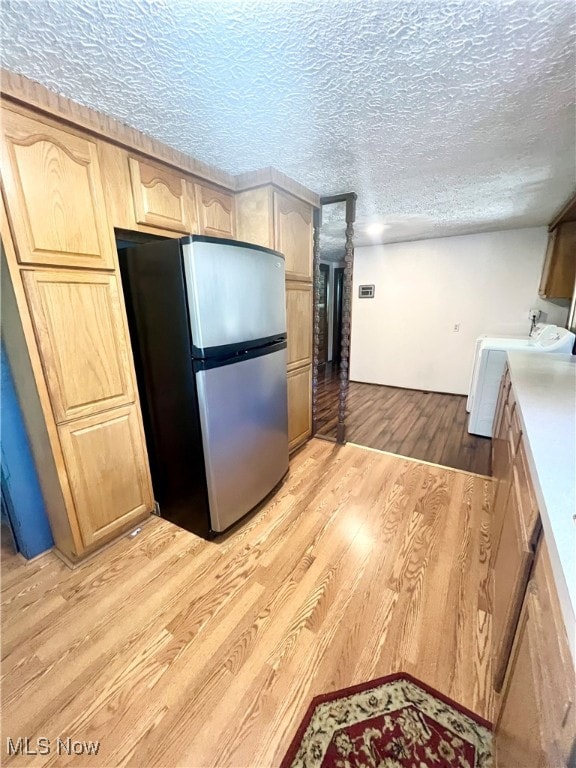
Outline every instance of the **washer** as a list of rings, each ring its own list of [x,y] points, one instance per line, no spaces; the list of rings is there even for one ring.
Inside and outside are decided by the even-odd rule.
[[[520,350],[531,352],[571,353],[575,338],[574,334],[564,328],[560,328],[554,325],[537,325],[531,337],[481,337],[477,340],[474,366],[470,391],[467,403],[467,409],[470,413],[468,424],[468,433],[492,438],[492,430],[500,383],[506,364],[508,350]]]

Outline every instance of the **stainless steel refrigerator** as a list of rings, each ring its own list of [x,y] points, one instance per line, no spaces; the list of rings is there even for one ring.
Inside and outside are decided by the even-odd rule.
[[[265,498],[283,478],[288,469],[285,284],[284,256],[274,251],[242,242],[193,235],[179,240],[164,240],[118,251],[155,496],[162,516],[199,535],[210,537],[229,528]]]

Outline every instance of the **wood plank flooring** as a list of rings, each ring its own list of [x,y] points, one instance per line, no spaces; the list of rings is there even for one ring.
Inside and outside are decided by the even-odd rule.
[[[16,555],[4,555],[2,562],[2,766],[126,766],[265,768],[278,765],[313,695],[404,670],[490,720],[493,700],[489,652],[491,629],[489,546],[492,481],[356,447],[312,439],[292,460],[289,476],[275,497],[238,529],[217,542],[207,542],[154,517],[135,539],[124,538],[72,572],[51,552],[28,564]],[[97,755],[6,756],[6,738],[55,739],[101,742]]]
[[[350,381],[346,423],[346,439],[351,442],[381,450],[471,472],[487,475],[491,474],[491,439],[470,435],[467,430],[466,396],[424,392]],[[336,438],[337,409],[339,384],[337,375],[328,365],[319,378],[318,401],[318,435]]]

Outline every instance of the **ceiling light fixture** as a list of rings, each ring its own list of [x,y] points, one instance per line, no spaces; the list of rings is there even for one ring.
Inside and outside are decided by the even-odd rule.
[[[366,233],[370,236],[376,237],[383,233],[385,229],[389,226],[381,222],[375,222],[370,224],[366,227]]]

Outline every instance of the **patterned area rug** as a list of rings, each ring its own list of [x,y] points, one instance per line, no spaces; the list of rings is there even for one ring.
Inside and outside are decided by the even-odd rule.
[[[406,674],[400,673],[314,698],[281,764],[281,768],[492,768],[492,736],[490,723]]]

